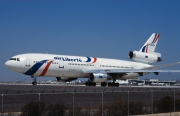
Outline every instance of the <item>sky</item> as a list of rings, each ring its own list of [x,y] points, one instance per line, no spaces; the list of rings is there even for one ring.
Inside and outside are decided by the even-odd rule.
[[[0,82],[13,81],[19,80],[20,81],[32,81],[32,79],[28,76],[11,71],[5,67],[4,63],[14,55],[26,53],[42,53],[85,56],[130,60],[128,56],[129,51],[134,50],[139,50],[150,36],[153,33],[160,33],[161,35],[155,51],[162,54],[162,62],[154,64],[157,65],[171,63],[180,61],[180,1],[178,0],[67,0],[0,0],[0,78]],[[147,78],[156,78],[162,80],[175,80],[179,79],[180,75],[179,73],[163,73],[158,76],[151,74],[146,76],[140,77],[140,79]],[[172,69],[180,69],[179,65],[169,68]],[[54,78],[43,78],[49,80]],[[38,80],[43,79],[38,77]]]

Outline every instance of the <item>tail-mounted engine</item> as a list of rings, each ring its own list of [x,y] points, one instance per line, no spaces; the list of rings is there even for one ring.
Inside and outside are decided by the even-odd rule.
[[[161,54],[157,53],[153,52],[155,53],[147,53],[136,51],[130,51],[129,54],[129,58],[134,60],[135,61],[146,63],[150,64],[153,63],[162,61],[161,56]]]

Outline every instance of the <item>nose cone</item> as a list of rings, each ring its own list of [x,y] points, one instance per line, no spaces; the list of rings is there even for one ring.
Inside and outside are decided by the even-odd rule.
[[[10,65],[9,61],[7,61],[6,60],[5,65],[8,69],[10,66]]]
[[[9,60],[5,62],[5,66],[9,69],[14,71],[19,72],[21,68],[20,68],[19,64],[13,61]]]

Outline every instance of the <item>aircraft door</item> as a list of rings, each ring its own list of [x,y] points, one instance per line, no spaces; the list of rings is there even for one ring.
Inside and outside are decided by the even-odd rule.
[[[31,59],[27,58],[26,57],[25,66],[29,67],[30,65],[30,60]]]
[[[64,65],[62,61],[60,59],[59,61],[59,68],[64,68]]]
[[[95,67],[97,69],[99,69],[99,64],[100,63],[96,62]]]

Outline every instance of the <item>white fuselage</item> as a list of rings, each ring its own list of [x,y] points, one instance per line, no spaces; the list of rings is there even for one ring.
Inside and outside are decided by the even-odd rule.
[[[17,72],[32,76],[39,76],[58,77],[65,77],[78,78],[83,77],[88,78],[89,74],[83,72],[86,70],[107,69],[141,69],[146,68],[152,66],[152,65],[142,63],[126,61],[122,60],[111,59],[101,58],[92,57],[72,56],[65,55],[47,54],[30,53],[28,54],[23,54],[14,56],[4,64],[10,69]],[[137,74],[139,73],[130,73],[126,75],[121,78],[134,78],[140,75]]]

